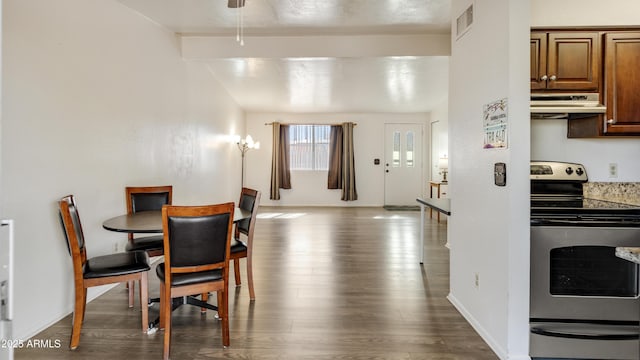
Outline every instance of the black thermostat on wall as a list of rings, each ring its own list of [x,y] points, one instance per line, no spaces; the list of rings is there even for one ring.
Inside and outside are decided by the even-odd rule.
[[[506,164],[501,162],[499,163],[495,163],[494,166],[494,181],[495,185],[500,186],[506,186]]]

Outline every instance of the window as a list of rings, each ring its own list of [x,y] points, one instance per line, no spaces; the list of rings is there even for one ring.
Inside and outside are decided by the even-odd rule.
[[[393,142],[392,163],[392,167],[400,167],[401,162],[400,155],[400,132],[396,131],[395,131],[393,135]]]
[[[290,164],[291,170],[328,170],[329,147],[330,137],[330,125],[290,125]]]
[[[411,131],[406,133],[406,167],[411,168],[409,167],[414,167],[414,133]]]

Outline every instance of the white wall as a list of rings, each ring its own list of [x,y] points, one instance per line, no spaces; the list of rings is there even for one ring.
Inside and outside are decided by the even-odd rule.
[[[267,113],[249,113],[245,116],[247,120],[247,133],[261,143],[261,149],[249,151],[246,158],[246,172],[245,185],[261,190],[264,194],[261,201],[262,205],[289,206],[309,205],[314,206],[382,206],[384,202],[384,123],[419,123],[424,125],[425,131],[423,145],[425,165],[423,171],[428,171],[428,157],[426,152],[429,147],[428,142],[429,137],[428,133],[429,113],[403,114],[359,114],[355,113],[343,114],[328,113],[324,114]],[[264,125],[275,121],[285,123],[308,124],[330,124],[348,122],[357,123],[354,133],[356,173],[356,184],[359,200],[346,202],[340,200],[341,190],[327,190],[327,172],[291,171],[292,190],[281,190],[281,200],[275,201],[269,200],[270,186],[272,127]],[[374,165],[374,158],[381,159],[381,165]],[[428,180],[428,175],[423,178]]]
[[[430,113],[431,117],[430,124],[431,159],[430,168],[430,179],[433,181],[441,181],[443,178],[441,171],[438,167],[438,160],[443,157],[448,157],[449,150],[448,149],[448,99]]]
[[[448,236],[450,247],[450,299],[501,359],[528,359],[529,207],[529,187],[528,164],[530,155],[528,110],[529,94],[529,1],[489,0],[480,1],[454,0],[452,4],[453,27],[456,17],[474,2],[474,22],[471,29],[459,40],[453,39],[450,68],[449,115],[449,141],[450,169],[449,192],[452,214],[449,219]],[[503,98],[508,98],[508,149],[483,149],[482,115],[483,105]],[[507,167],[507,187],[494,186],[493,168],[495,162],[505,162]],[[479,287],[474,286],[476,273],[479,278]]]
[[[535,0],[531,2],[531,27],[552,26],[582,26],[589,25],[598,26],[627,25],[638,26],[640,23],[640,3],[636,0],[615,0],[611,1],[591,0],[565,0],[561,1],[553,0]]]
[[[124,186],[174,184],[174,204],[197,204],[237,200],[240,186],[239,156],[234,146],[224,141],[229,133],[244,133],[244,114],[201,63],[187,63],[180,58],[178,41],[175,36],[113,1],[57,0],[8,0],[4,2],[2,144],[2,215],[16,221],[16,297],[14,334],[16,338],[27,338],[71,311],[73,302],[72,267],[58,219],[56,201],[66,194],[75,194],[83,221],[89,256],[109,253],[126,242],[126,236],[102,230],[101,223],[105,219],[125,212]]]
[[[640,154],[640,139],[636,137],[597,139],[567,139],[566,135],[567,129],[567,120],[533,120],[531,124],[531,158],[535,160],[546,160],[575,162],[584,164],[590,182],[640,182],[640,167],[638,163],[638,154]],[[609,176],[608,169],[610,163],[616,163],[618,167],[618,175],[614,178]]]
[[[590,181],[635,182],[640,181],[640,168],[637,161],[637,156],[640,152],[640,138],[580,139],[566,139],[567,125],[566,121],[553,120],[549,121],[534,120],[531,125],[531,155],[534,160],[555,160],[581,163],[585,165]],[[610,26],[629,25],[636,26],[640,25],[640,2],[636,0],[620,0],[605,2],[598,0],[566,0],[561,2],[553,0],[536,0],[531,2],[531,26],[537,27],[566,26]],[[618,163],[618,178],[610,178],[608,174],[608,163]]]

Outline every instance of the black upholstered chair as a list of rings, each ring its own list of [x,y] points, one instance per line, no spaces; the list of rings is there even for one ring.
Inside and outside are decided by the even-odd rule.
[[[246,258],[247,272],[247,278],[249,289],[250,299],[255,301],[255,292],[254,288],[252,258],[253,252],[252,247],[257,214],[261,195],[259,191],[243,187],[238,205],[241,209],[246,210],[251,212],[251,218],[240,220],[236,225],[234,235],[231,245],[231,260],[233,260],[236,287],[241,284],[240,268],[239,263],[241,258]]]
[[[213,310],[217,310],[222,326],[222,338],[223,346],[229,346],[228,289],[230,243],[233,225],[234,202],[216,205],[202,206],[164,206],[162,210],[164,245],[164,261],[155,268],[160,281],[160,327],[165,329],[163,345],[163,359],[169,359],[171,334],[171,313],[174,306],[173,298],[183,297],[189,299],[188,303]],[[202,301],[195,301],[191,294],[206,294],[217,291],[217,307]]]
[[[146,332],[148,328],[148,272],[150,268],[148,261],[148,255],[143,251],[137,251],[99,256],[88,259],[86,252],[85,241],[78,211],[73,195],[69,195],[62,198],[59,202],[59,210],[64,232],[69,250],[72,257],[74,278],[75,298],[73,317],[73,323],[70,344],[70,349],[76,349],[79,344],[82,325],[86,308],[87,288],[108,284],[133,281],[140,281],[140,303],[142,314],[142,331]],[[130,298],[129,306],[133,307],[133,302]]]
[[[165,186],[125,187],[127,214],[132,214],[137,212],[154,210],[160,211],[163,205],[172,205],[172,185]],[[128,236],[128,242],[125,248],[126,251],[144,251],[151,257],[159,256],[163,255],[163,235],[139,236],[130,233]],[[132,301],[135,285],[131,281],[128,285],[130,302]],[[157,299],[152,300],[157,302]]]
[[[126,198],[127,214],[132,214],[137,212],[155,210],[160,211],[163,205],[172,205],[172,186],[168,186],[129,187],[125,187]],[[134,234],[129,234],[128,243],[126,247],[126,251],[131,251],[142,250],[147,252],[151,257],[156,256],[161,256],[163,253],[163,235],[139,237]]]

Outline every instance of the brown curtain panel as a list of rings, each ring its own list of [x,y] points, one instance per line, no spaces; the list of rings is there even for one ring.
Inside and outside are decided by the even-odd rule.
[[[328,184],[328,189],[342,189],[341,201],[352,201],[357,200],[357,195],[355,179],[354,151],[353,136],[354,123],[345,123],[341,125],[331,127],[330,140],[330,154],[329,161]]]
[[[280,189],[291,189],[289,155],[289,126],[274,122],[272,125],[272,135],[273,139],[272,154],[271,182],[270,197],[271,200],[280,200]]]
[[[329,157],[328,182],[328,189],[342,189],[342,172],[343,136],[342,125],[332,125],[330,132]]]

